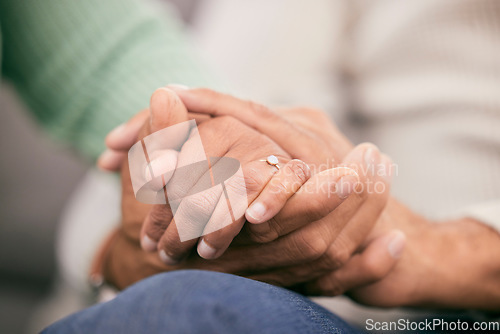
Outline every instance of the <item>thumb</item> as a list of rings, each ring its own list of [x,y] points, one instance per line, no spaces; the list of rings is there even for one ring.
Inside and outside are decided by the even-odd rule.
[[[188,113],[186,108],[183,103],[175,92],[167,88],[162,87],[156,90],[152,95],[150,101],[150,115],[149,124],[147,124],[144,135],[148,135],[165,128],[188,120]]]
[[[150,100],[150,109],[146,109],[135,115],[127,122],[116,128],[107,135],[106,140],[106,144],[108,148],[99,158],[97,163],[100,168],[106,170],[115,171],[119,169],[123,161],[127,156],[126,152],[138,141],[151,134],[162,129],[188,120],[188,116],[186,108],[176,93],[168,88],[159,88],[153,94]]]
[[[130,177],[136,197],[140,201],[151,204],[156,203],[165,203],[165,195],[158,190],[163,188],[172,176],[177,164],[177,151],[187,139],[195,122],[188,122],[187,110],[175,92],[166,88],[159,88],[152,95],[150,100],[149,117],[145,119],[143,124],[138,134],[138,142],[131,147],[128,154]]]
[[[188,114],[186,108],[176,93],[168,88],[158,88],[152,95],[150,100],[149,117],[145,122],[139,133],[138,139],[143,141],[144,148],[149,156],[150,161],[156,158],[165,150],[178,150],[184,143],[187,139],[191,129],[195,122],[188,122]]]

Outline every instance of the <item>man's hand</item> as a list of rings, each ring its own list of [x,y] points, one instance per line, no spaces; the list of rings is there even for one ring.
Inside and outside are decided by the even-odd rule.
[[[371,273],[376,279],[374,283],[350,291],[350,296],[362,303],[379,306],[416,306],[458,308],[473,308],[499,311],[500,307],[500,258],[491,255],[500,253],[500,237],[497,232],[479,222],[467,218],[444,222],[433,222],[413,212],[400,203],[391,198],[362,247],[366,247],[364,252],[353,256],[342,270],[332,271],[318,280],[314,280],[302,287],[307,294],[336,295],[353,287],[346,278],[345,272]],[[302,151],[293,151],[299,142],[294,139],[284,138],[277,130],[291,121],[296,126],[306,128],[315,134],[323,142],[339,142],[342,148],[348,146],[335,128],[324,131],[324,118],[316,112],[306,109],[284,109],[279,112],[281,119],[269,114],[269,110],[260,107],[241,114],[237,108],[214,108],[214,102],[219,99],[230,98],[205,90],[195,90],[179,92],[180,97],[190,110],[208,115],[231,115],[260,130],[285,148],[292,156],[308,162],[315,159]],[[388,275],[385,266],[371,257],[378,252],[367,252],[382,236],[397,228],[406,234],[407,239],[405,251],[401,259]],[[401,244],[401,239],[394,239],[394,243],[387,244],[392,254]],[[326,155],[341,156],[344,150],[336,151],[334,147],[331,152]],[[312,154],[320,160],[326,154],[322,151]],[[262,125],[264,120],[273,118],[273,122]],[[358,275],[350,276],[352,282]],[[357,267],[351,271],[346,269]],[[380,254],[379,259],[385,256]]]
[[[285,206],[274,218],[270,219],[278,210],[271,205],[260,211],[261,216],[256,218],[253,205],[247,212],[247,218],[257,224],[247,226],[235,241],[244,246],[232,247],[219,260],[208,262],[201,261],[196,257],[190,257],[182,266],[210,269],[240,274],[286,286],[290,286],[312,279],[342,266],[356,250],[369,231],[376,217],[382,211],[388,196],[388,172],[391,163],[388,158],[380,154],[376,148],[370,145],[361,145],[344,160],[344,164],[358,171],[355,180],[341,177],[353,175],[351,169],[344,167],[319,171],[290,198]],[[288,150],[313,164],[327,163],[332,157],[338,161],[350,148],[350,143],[339,135],[339,152],[328,154],[335,145],[330,141],[324,141],[305,126],[295,126],[287,120],[281,130],[273,133],[283,139],[289,138],[291,143],[284,143]],[[396,261],[397,256],[374,257],[368,254],[386,253],[390,242],[397,243],[400,253],[404,244],[404,238],[399,232],[391,232],[373,241],[364,251],[364,258],[375,259],[387,273]],[[243,115],[249,115],[257,109],[264,115],[269,112],[265,107],[225,96],[211,106],[217,110],[235,109]],[[357,276],[358,280],[351,280],[354,285],[365,284],[376,279],[365,261],[356,266],[348,265],[345,277]],[[113,140],[117,137],[116,132],[108,137],[108,144],[118,151],[126,140]],[[362,188],[339,208],[334,210],[353,190],[359,180]],[[272,199],[266,198],[264,190],[254,203],[273,203]],[[334,128],[322,120],[324,135]],[[122,258],[116,257],[110,263],[122,263],[123,267],[128,265]],[[270,114],[268,120],[283,120],[279,115]],[[130,125],[120,129],[122,135],[135,126]],[[376,183],[383,189],[377,193],[372,189]],[[112,275],[119,286],[116,277],[127,277],[127,272],[120,275]],[[217,93],[206,91],[212,97],[218,98]],[[136,218],[137,210],[128,216]],[[160,270],[166,270],[170,267],[155,267]],[[293,145],[299,139],[303,145]],[[273,122],[261,122],[262,126]],[[374,274],[381,275],[383,269]],[[276,182],[278,187],[284,183]],[[291,195],[293,191],[284,191]]]
[[[432,222],[414,213],[396,200],[390,199],[383,215],[372,233],[374,234],[397,228],[401,229],[407,236],[405,251],[393,270],[381,280],[350,290],[349,296],[360,303],[382,307],[410,306],[415,307],[460,309],[477,309],[498,312],[500,308],[500,272],[499,258],[492,255],[500,253],[500,235],[482,223],[467,218],[445,222]],[[333,272],[305,285],[304,289],[308,294],[335,295],[338,287],[344,285],[343,281],[338,279],[337,274]]]
[[[256,224],[247,226],[246,233],[239,237],[240,244],[251,240],[261,242],[270,241],[289,233],[311,222],[311,213],[314,203],[320,203],[322,209],[312,212],[318,220],[342,203],[354,189],[359,180],[357,173],[352,169],[345,167],[330,169],[316,175],[309,180],[310,171],[307,165],[299,160],[290,160],[289,155],[267,137],[231,117],[227,116],[208,119],[198,127],[198,134],[202,139],[207,156],[224,156],[234,158],[241,162],[244,176],[243,185],[239,184],[240,189],[244,187],[252,206],[246,213],[246,219]],[[224,219],[217,210],[221,200],[221,194],[214,192],[191,196],[187,201],[182,201],[177,210],[175,224],[170,204],[152,205],[141,204],[135,199],[130,180],[128,161],[125,161],[122,171],[123,201],[123,227],[126,234],[132,239],[137,239],[140,230],[142,247],[149,251],[158,250],[164,262],[171,265],[175,264],[187,256],[192,248],[198,243],[198,253],[202,258],[213,259],[221,256],[233,239],[240,231],[245,221],[243,215],[248,205],[238,208],[232,207],[234,216],[239,218],[231,224],[204,235],[202,239],[180,240],[179,224],[186,223],[190,226],[200,224],[206,228]],[[151,99],[151,120],[145,118],[143,112],[131,120],[133,127],[139,118],[145,123],[141,128],[136,127],[138,140],[157,130],[187,120],[187,111],[174,93],[166,89],[158,89]],[[179,176],[175,172],[166,185],[185,193],[197,186],[199,175]],[[190,155],[190,139],[183,146],[178,156],[170,155],[169,163],[175,168],[176,160],[189,163]],[[260,160],[271,154],[279,157],[281,166],[280,170]],[[233,184],[228,184],[227,188],[239,189]],[[321,200],[328,201],[328,205],[321,205]],[[268,221],[278,213],[280,213],[272,222]],[[259,212],[254,209],[260,207],[264,209]],[[309,207],[302,203],[312,203]],[[152,160],[151,165],[159,160]],[[293,195],[299,190],[298,196]]]
[[[279,211],[288,198],[310,177],[310,171],[306,164],[298,160],[290,161],[289,155],[271,140],[231,117],[221,117],[208,120],[192,131],[188,138],[169,138],[168,147],[183,145],[179,152],[174,151],[148,148],[150,163],[143,167],[145,175],[149,170],[168,163],[159,170],[175,170],[168,180],[162,175],[163,184],[157,190],[163,195],[164,189],[169,199],[166,204],[153,205],[141,228],[141,241],[144,248],[149,251],[159,251],[160,257],[168,264],[174,264],[185,258],[198,242],[198,252],[202,257],[210,259],[220,256],[243,227],[244,215],[247,205],[247,197],[251,201],[259,196],[266,198],[274,205],[274,210]],[[151,96],[150,117],[139,131],[138,139],[142,139],[159,129],[175,125],[188,119],[187,111],[174,93],[166,89],[159,89]],[[125,172],[122,175],[124,190],[124,217],[131,216],[136,217],[132,210],[137,210],[130,187],[130,175]],[[214,187],[213,180],[228,173],[228,166],[223,163],[226,157],[238,162],[237,170],[241,162],[242,173],[238,172],[223,182],[226,188]],[[272,154],[281,162],[283,168],[279,171],[261,160]],[[135,237],[137,222],[125,221],[125,229],[131,237]],[[231,217],[226,216],[224,206],[228,206],[228,194],[239,201],[231,201]],[[173,197],[181,199],[175,214],[175,222],[171,205]],[[184,232],[189,232],[186,240],[181,240]],[[130,161],[125,161],[124,171],[128,169]],[[280,188],[273,187],[274,182],[284,186]],[[205,180],[212,182],[206,190]],[[179,144],[169,142],[176,139],[180,139]],[[191,168],[196,163],[202,168]],[[181,164],[187,168],[175,168]],[[227,219],[232,220],[221,226]],[[155,156],[158,151],[163,155]],[[160,147],[162,143],[153,143]],[[200,240],[196,237],[203,235]]]

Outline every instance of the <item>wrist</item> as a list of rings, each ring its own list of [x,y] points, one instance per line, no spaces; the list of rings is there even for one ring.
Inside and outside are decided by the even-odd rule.
[[[428,224],[424,233],[420,234],[421,238],[417,238],[414,243],[416,248],[415,265],[421,268],[421,272],[417,303],[422,306],[459,309],[479,309],[486,310],[500,307],[500,288],[498,284],[500,277],[500,260],[491,254],[497,254],[499,250],[500,240],[495,232],[482,224],[470,219],[462,219],[451,221]]]

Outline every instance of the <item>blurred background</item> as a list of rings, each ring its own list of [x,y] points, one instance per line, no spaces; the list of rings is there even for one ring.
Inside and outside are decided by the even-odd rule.
[[[60,216],[68,199],[83,178],[87,170],[92,167],[90,162],[80,157],[69,148],[52,140],[37,123],[10,84],[2,81],[0,91],[0,151],[2,155],[0,162],[0,333],[27,333],[34,329],[29,325],[33,314],[51,294],[57,276],[56,245],[56,235],[60,220]],[[179,10],[179,14],[187,24],[194,13],[198,1],[182,0],[164,1]]]
[[[0,143],[2,155],[0,162],[0,333],[23,333],[32,329],[30,322],[34,313],[50,298],[57,277],[56,238],[61,216],[68,199],[79,184],[92,164],[62,144],[51,140],[29,112],[10,83],[3,80],[0,90]],[[166,5],[173,9],[184,22],[189,36],[198,50],[222,81],[231,83],[231,92],[260,100],[277,103],[292,102],[291,95],[299,102],[311,91],[318,89],[322,92],[328,90],[328,86],[320,86],[316,81],[309,85],[307,72],[311,70],[303,67],[319,64],[321,68],[311,69],[315,73],[329,66],[330,61],[326,62],[329,44],[319,40],[310,40],[307,46],[316,48],[307,57],[321,55],[325,58],[318,63],[305,61],[294,63],[294,56],[287,54],[288,63],[278,67],[273,65],[280,56],[289,53],[287,49],[275,53],[270,50],[262,55],[274,38],[285,32],[277,30],[273,38],[261,41],[259,33],[252,34],[251,27],[255,24],[272,26],[276,10],[288,8],[293,12],[304,6],[298,1],[275,1],[267,5],[263,2],[254,7],[245,8],[245,4],[241,2],[236,6],[227,1],[171,0],[151,1],[155,5]],[[317,11],[303,19],[314,20],[323,17],[324,24],[331,24],[333,20]],[[300,76],[303,81],[299,86],[291,87],[290,75]],[[227,30],[226,25],[217,23],[224,18],[240,30]],[[308,98],[310,104],[321,107],[329,104],[322,101]],[[255,43],[252,52],[245,52],[247,43]],[[240,41],[239,35],[243,30],[248,37]],[[229,15],[232,11],[240,14],[232,19]],[[267,15],[259,9],[269,7]],[[308,36],[297,36],[306,41]],[[327,78],[325,72],[325,80],[331,81],[333,77]],[[233,53],[223,53],[229,48]],[[290,34],[300,34],[299,30]],[[293,68],[299,63],[302,67]],[[253,21],[259,15],[258,22]],[[321,24],[319,28],[328,28]]]

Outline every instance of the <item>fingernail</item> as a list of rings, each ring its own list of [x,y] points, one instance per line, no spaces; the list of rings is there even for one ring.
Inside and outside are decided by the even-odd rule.
[[[369,168],[374,167],[375,161],[376,159],[377,149],[373,147],[369,147],[365,152],[364,157],[365,163]]]
[[[404,248],[406,241],[405,235],[401,232],[398,232],[391,240],[388,244],[387,248],[389,253],[392,257],[396,259],[400,258],[401,255],[404,249]]]
[[[162,249],[159,253],[159,255],[160,259],[166,264],[169,265],[174,265],[178,263],[178,261],[174,259],[167,255],[165,251],[163,250]]]
[[[161,88],[156,89],[154,93],[152,94],[150,104],[151,105],[149,109],[150,113],[150,125],[153,125],[154,119],[154,114],[152,106],[154,105],[155,107],[155,111],[158,112],[164,112],[166,109],[168,105],[168,101],[169,97],[165,94],[165,88],[163,87],[159,87]],[[160,91],[164,91],[161,94]]]
[[[169,88],[170,88],[175,91],[176,90],[188,90],[189,88],[188,86],[180,84],[170,84],[166,86]]]
[[[357,175],[353,174],[349,174],[344,176],[336,183],[335,191],[339,197],[339,198],[344,199],[346,198],[353,192],[356,185],[359,181],[359,179]]]
[[[145,251],[152,252],[156,250],[157,248],[157,242],[153,240],[149,237],[146,235],[142,238],[141,242],[141,246]]]
[[[266,211],[266,207],[260,202],[256,202],[251,205],[246,211],[246,216],[250,218],[254,224],[256,222],[260,222],[263,216],[265,215]]]
[[[122,124],[116,127],[112,130],[109,132],[108,136],[112,137],[119,136],[121,135],[125,128],[125,124]]]
[[[202,239],[199,243],[197,249],[199,256],[205,259],[212,259],[216,256],[217,250],[206,243],[204,239]]]

